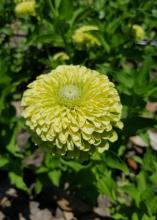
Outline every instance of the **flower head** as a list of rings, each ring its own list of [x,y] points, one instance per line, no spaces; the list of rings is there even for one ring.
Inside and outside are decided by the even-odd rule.
[[[93,35],[92,34],[91,32],[93,31],[97,31],[99,30],[97,26],[91,25],[86,25],[82,26],[75,31],[73,37],[72,37],[74,42],[77,44],[82,45],[84,45],[88,47],[93,46],[97,46],[95,45],[99,46],[100,45],[100,41]]]
[[[54,154],[65,155],[71,157],[79,158],[97,151],[101,153],[109,148],[109,142],[113,142],[117,140],[117,135],[114,129],[115,127],[122,128],[122,124],[120,121],[122,105],[121,107],[119,96],[113,84],[109,81],[107,76],[83,66],[67,65],[61,65],[54,70],[47,74],[39,76],[35,81],[28,85],[28,89],[24,93],[22,100],[23,112],[23,116],[26,120],[26,123],[32,132],[38,145],[48,147],[46,148],[51,149]]]
[[[135,24],[132,26],[132,31],[134,36],[136,40],[143,40],[145,35],[143,27],[139,25]]]
[[[15,12],[17,16],[33,15],[35,15],[36,5],[36,4],[35,0],[26,0],[18,3],[17,4],[15,8]]]
[[[68,56],[69,55],[64,52],[58,52],[53,56],[53,60],[58,61],[56,60],[65,61],[70,59],[70,57]]]

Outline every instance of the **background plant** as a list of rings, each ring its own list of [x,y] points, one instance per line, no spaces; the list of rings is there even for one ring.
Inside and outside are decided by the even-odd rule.
[[[157,124],[156,109],[152,107],[157,98],[157,66],[156,61],[157,57],[156,34],[157,5],[154,1],[126,0],[111,1],[97,0],[79,0],[75,1],[69,0],[39,0],[36,4],[36,13],[32,15],[17,16],[15,12],[15,7],[17,3],[10,0],[1,0],[0,5],[0,102],[0,138],[1,142],[0,155],[0,170],[6,172],[12,184],[28,193],[39,193],[50,184],[62,188],[68,182],[68,187],[66,191],[79,197],[95,206],[98,195],[105,195],[110,202],[109,212],[113,219],[130,219],[155,220],[157,213],[156,203],[157,199],[156,193],[157,181],[157,158],[156,153],[157,147]],[[108,75],[115,84],[120,94],[123,107],[123,115],[124,129],[119,134],[119,140],[111,146],[109,151],[101,155],[95,155],[85,164],[81,164],[75,161],[68,161],[58,158],[53,158],[49,154],[44,154],[32,143],[31,138],[25,129],[24,123],[20,116],[20,103],[21,97],[28,83],[32,81],[40,74],[49,72],[53,68],[61,64],[72,64],[84,65]],[[95,25],[99,30],[94,30],[89,33],[101,43],[96,45],[78,44],[73,40],[74,32],[80,27],[85,25]],[[132,25],[139,24],[144,31],[144,42],[138,41],[132,31]],[[32,181],[27,181],[25,177],[30,171],[35,177]]]

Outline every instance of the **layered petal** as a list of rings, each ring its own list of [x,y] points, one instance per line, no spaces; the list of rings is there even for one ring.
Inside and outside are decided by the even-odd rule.
[[[117,135],[115,131],[115,127],[122,128],[122,123],[120,120],[122,107],[120,103],[120,99],[113,83],[112,84],[106,76],[95,71],[82,66],[66,65],[62,65],[49,73],[38,77],[35,81],[28,85],[28,89],[24,92],[22,100],[23,114],[27,125],[32,132],[38,145],[46,148],[50,148],[54,154],[67,155],[78,157],[83,154],[90,154],[96,151],[101,153],[109,148],[109,142],[113,142],[117,140]]]

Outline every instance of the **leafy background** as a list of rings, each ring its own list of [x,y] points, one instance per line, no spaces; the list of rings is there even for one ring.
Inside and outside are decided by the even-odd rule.
[[[0,0],[0,7],[0,138],[0,208],[7,219],[20,219],[21,214],[28,219],[20,205],[16,207],[17,214],[11,210],[16,199],[20,199],[37,201],[50,211],[54,216],[57,209],[64,211],[63,219],[67,219],[65,204],[73,199],[68,212],[81,220],[87,211],[93,213],[85,219],[102,219],[106,216],[111,219],[152,220],[157,219],[157,116],[157,37],[157,3],[152,0],[147,1],[135,0],[96,0],[41,0],[37,1],[36,15],[19,17],[15,13],[15,3],[11,0]],[[54,158],[48,153],[43,153],[33,143],[20,116],[20,101],[27,84],[35,79],[39,75],[47,72],[61,64],[80,64],[107,74],[111,80],[115,83],[120,95],[123,106],[123,112],[122,119],[124,123],[124,129],[120,132],[118,141],[110,146],[109,151],[101,155],[95,155],[88,161],[82,164],[75,161],[68,161],[58,158]],[[91,33],[100,40],[101,45],[96,47],[79,47],[72,39],[75,30],[79,27],[86,24],[96,25],[100,30]],[[145,41],[143,45],[134,38],[130,27],[135,24],[141,25],[145,32]],[[54,59],[55,53],[64,52],[69,56],[69,60],[59,59]],[[18,196],[6,194],[6,186],[17,191]],[[10,201],[10,206],[4,202],[4,198]],[[40,218],[35,216],[30,218],[34,220]],[[48,204],[51,194],[53,198]],[[64,202],[60,200],[63,196]]]

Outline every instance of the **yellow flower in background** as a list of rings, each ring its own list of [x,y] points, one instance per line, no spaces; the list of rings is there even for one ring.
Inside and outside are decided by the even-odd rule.
[[[136,40],[143,40],[145,36],[145,33],[143,27],[139,25],[135,24],[132,26],[132,31],[134,36]]]
[[[122,107],[120,103],[120,99],[113,83],[109,81],[108,77],[96,71],[87,68],[83,66],[73,65],[63,65],[59,66],[48,74],[40,75],[35,81],[28,85],[28,89],[24,93],[22,100],[23,113],[22,114],[26,121],[26,123],[34,135],[36,141],[39,146],[44,147],[51,151],[55,154],[63,156],[64,155],[71,158],[83,158],[97,151],[101,153],[109,148],[109,142],[113,142],[117,140],[117,134],[114,129],[114,127],[122,128],[122,123],[120,120]]]
[[[23,1],[21,0],[14,0],[14,3],[17,4]]]
[[[74,43],[82,45],[86,45],[88,47],[96,45],[98,46],[100,45],[100,41],[93,35],[92,34],[91,32],[93,31],[97,31],[99,30],[97,26],[91,25],[85,25],[83,26],[82,26],[75,31],[73,36],[72,36]]]
[[[26,1],[22,1],[16,4],[15,11],[16,15],[19,16],[31,15],[35,15],[36,8],[36,4],[35,0],[24,0]]]
[[[69,60],[71,58],[68,56],[69,55],[64,52],[59,52],[55,54],[52,59],[56,61],[58,60],[63,61]]]

